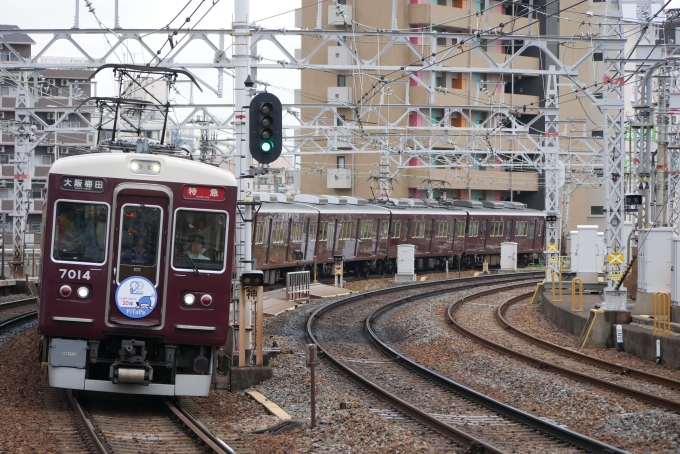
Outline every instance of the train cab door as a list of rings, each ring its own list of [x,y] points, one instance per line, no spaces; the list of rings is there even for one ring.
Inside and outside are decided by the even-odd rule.
[[[119,191],[116,196],[113,220],[110,287],[107,308],[107,324],[129,325],[149,327],[162,327],[164,314],[167,245],[171,208],[170,195],[160,191],[144,191],[130,188]]]

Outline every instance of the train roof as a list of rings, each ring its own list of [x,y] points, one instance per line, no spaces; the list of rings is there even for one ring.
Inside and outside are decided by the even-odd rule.
[[[288,212],[309,213],[318,214],[318,210],[314,207],[311,207],[307,205],[298,203],[287,203],[267,202],[263,202],[259,211],[263,213],[281,212],[283,211]]]
[[[236,186],[237,182],[233,174],[227,170],[197,161],[193,161],[182,158],[155,154],[133,153],[93,153],[62,158],[56,161],[49,170],[50,174],[82,175],[95,177],[132,178],[143,181],[157,182],[170,181],[201,185]],[[141,174],[131,174],[130,167],[132,160],[153,161],[160,163],[161,169],[159,175]]]

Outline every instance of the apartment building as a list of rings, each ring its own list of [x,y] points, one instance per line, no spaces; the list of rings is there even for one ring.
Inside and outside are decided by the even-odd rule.
[[[27,221],[26,243],[29,248],[40,243],[41,216],[44,192],[48,171],[55,159],[68,154],[70,146],[94,146],[96,139],[96,131],[84,130],[87,126],[84,120],[91,121],[90,113],[71,113],[61,120],[56,131],[52,132],[36,146],[30,162],[31,191],[29,195],[29,213]],[[37,118],[32,121],[37,130],[36,135],[40,137],[44,130],[66,114],[64,108],[74,105],[91,96],[93,71],[85,70],[51,69],[28,73],[29,87],[39,95],[35,104]],[[17,91],[16,85],[10,77],[0,77],[0,120],[7,128],[0,128],[0,164],[1,168],[0,183],[0,212],[7,214],[5,228],[6,240],[11,244],[9,233],[12,229],[11,214],[13,210],[14,172],[13,164],[14,148],[14,136],[8,132],[15,118],[15,107]],[[3,39],[15,51],[12,52],[2,44],[0,48],[0,67],[4,62],[18,61],[16,53],[25,58],[31,57],[31,49],[35,42],[26,34],[17,31],[12,33],[3,33]],[[16,25],[0,25],[0,30],[19,30]]]
[[[507,124],[498,113],[500,107],[513,108],[519,124],[526,125],[525,139],[516,140],[514,146],[535,150],[544,133],[545,77],[541,72],[556,63],[549,54],[570,65],[580,60],[592,47],[584,37],[601,36],[602,28],[581,23],[591,9],[601,9],[601,5],[570,0],[558,2],[522,0],[514,2],[454,0],[342,0],[338,2],[345,16],[339,14],[336,6],[324,3],[319,9],[315,0],[303,0],[296,25],[304,30],[330,30],[356,32],[379,29],[385,32],[378,35],[349,35],[344,42],[326,42],[320,52],[323,36],[303,36],[299,56],[313,63],[349,67],[354,61],[352,51],[365,61],[373,61],[387,68],[423,66],[423,70],[409,73],[397,70],[369,71],[358,66],[352,70],[301,70],[302,85],[297,101],[310,104],[327,103],[333,112],[323,114],[318,123],[336,125],[339,136],[349,136],[344,124],[378,125],[399,119],[389,133],[395,135],[390,147],[391,197],[423,197],[430,195],[452,199],[503,200],[521,201],[533,208],[544,209],[544,175],[529,166],[511,168],[499,166],[435,165],[444,163],[436,155],[465,145],[474,150],[507,150],[510,131],[500,129]],[[347,146],[347,141],[337,141],[330,154],[320,154],[311,146],[301,146],[301,192],[306,193],[356,196],[370,198],[379,194],[380,151],[355,153],[351,148],[360,148],[370,140],[370,132],[349,137],[355,147]],[[558,79],[561,104],[559,124],[561,148],[577,151],[601,144],[603,115],[587,99],[570,96],[576,86],[565,76]],[[570,224],[603,224],[601,209],[604,199],[602,188],[589,185],[570,191]],[[462,37],[435,37],[435,44],[427,37],[410,37],[408,42],[395,42],[394,21],[398,30],[449,32],[471,35],[478,31],[488,35],[462,43]],[[434,134],[442,137],[422,159],[411,154],[421,146],[409,138],[425,135],[417,129],[429,125],[442,130]],[[602,75],[603,62],[596,56],[578,68],[578,80],[588,85]],[[415,60],[414,47],[426,55],[434,53],[443,60],[444,71]],[[375,107],[373,112],[357,120],[356,102]],[[303,118],[313,118],[320,111],[316,107],[301,109]],[[565,176],[576,175],[583,180],[582,169],[575,164],[574,169],[567,167]],[[541,43],[541,36],[566,36],[561,42]],[[495,30],[518,35],[517,39],[489,36]],[[393,81],[381,88],[380,79],[384,74]],[[313,130],[301,131],[301,137],[314,134]],[[364,151],[378,147],[363,146]]]

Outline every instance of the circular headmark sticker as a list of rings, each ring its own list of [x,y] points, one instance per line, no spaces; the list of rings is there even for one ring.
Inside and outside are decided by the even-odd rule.
[[[152,282],[143,277],[137,276],[133,276],[127,278],[120,283],[116,292],[115,297],[116,305],[122,314],[130,318],[143,318],[150,314],[156,306],[158,298],[157,292]]]

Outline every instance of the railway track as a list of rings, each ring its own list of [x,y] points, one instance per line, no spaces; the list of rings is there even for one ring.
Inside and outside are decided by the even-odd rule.
[[[526,273],[519,275],[457,279],[446,283],[432,282],[368,292],[347,298],[319,309],[310,316],[307,326],[308,334],[328,359],[393,407],[431,429],[448,437],[471,452],[527,452],[527,445],[536,452],[573,452],[585,449],[594,452],[622,452],[617,449],[528,414],[460,385],[409,360],[380,341],[373,331],[372,324],[383,314],[400,305],[441,294],[466,291],[483,285],[490,286],[512,283],[502,289],[515,288],[519,280],[528,279],[531,286],[542,273]],[[397,292],[401,298],[396,301],[390,296]]]
[[[15,326],[37,318],[37,312],[36,308],[37,300],[36,296],[22,299],[0,303],[0,333],[9,329]]]
[[[178,402],[170,399],[156,396],[110,395],[93,397],[84,393],[74,393],[71,400],[82,436],[93,451],[99,454],[120,454],[146,452],[185,453],[204,453],[233,454],[234,452],[229,446],[216,436]]]
[[[588,374],[576,372],[570,368],[553,364],[543,359],[532,356],[490,341],[466,329],[455,321],[454,314],[457,307],[466,301],[484,296],[484,294],[476,294],[453,303],[447,312],[447,317],[454,329],[476,341],[503,354],[509,355],[545,370],[549,371],[631,397],[680,413],[680,402],[617,384],[608,379],[601,379]],[[495,312],[495,321],[506,331],[531,343],[539,346],[551,352],[622,375],[665,386],[680,391],[680,381],[639,370],[623,366],[586,355],[551,343],[535,337],[511,325],[504,316],[511,306],[531,296],[532,292],[513,297],[501,304]]]

